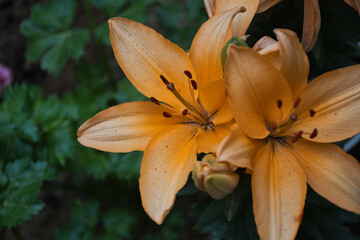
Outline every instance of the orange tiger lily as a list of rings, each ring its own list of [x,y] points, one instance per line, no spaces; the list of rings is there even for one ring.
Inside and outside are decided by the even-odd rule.
[[[255,221],[261,239],[294,239],[302,217],[308,183],[316,192],[338,206],[352,212],[360,214],[360,165],[358,161],[339,147],[330,143],[346,139],[360,132],[360,64],[325,73],[307,84],[309,65],[307,57],[295,33],[289,30],[274,30],[277,36],[280,56],[269,54],[261,55],[257,50],[229,45],[224,74],[229,103],[238,127],[221,145],[218,154],[219,161],[227,161],[236,166],[250,169],[252,173],[252,190]]]
[[[220,61],[220,53],[224,45],[232,37],[232,22],[235,16],[243,14],[247,16],[245,20],[252,18],[243,7],[235,7],[213,17],[203,24],[195,36],[188,56],[182,49],[165,39],[155,31],[141,24],[125,18],[114,18],[109,20],[111,44],[118,63],[132,84],[152,101],[133,102],[117,105],[99,113],[84,123],[78,130],[78,141],[83,145],[104,151],[115,152],[128,152],[136,150],[144,151],[140,174],[140,190],[143,207],[148,214],[156,223],[161,224],[174,203],[176,194],[185,184],[196,160],[196,154],[202,152],[214,152],[222,139],[230,133],[230,126],[233,122],[233,117],[230,111],[225,95],[225,89],[223,77],[223,68]]]

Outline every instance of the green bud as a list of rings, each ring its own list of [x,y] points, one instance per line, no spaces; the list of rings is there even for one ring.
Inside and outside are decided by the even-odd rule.
[[[238,183],[239,179],[239,175],[235,173],[236,167],[228,163],[224,162],[216,162],[216,156],[213,154],[207,154],[202,160],[195,163],[192,175],[193,180],[197,188],[202,191],[208,192],[209,195],[215,199],[219,199],[223,198],[229,194],[233,192]]]
[[[224,68],[227,58],[227,50],[231,43],[237,46],[249,47],[245,41],[237,37],[232,37],[226,44],[223,48],[221,52],[221,63],[223,67]]]

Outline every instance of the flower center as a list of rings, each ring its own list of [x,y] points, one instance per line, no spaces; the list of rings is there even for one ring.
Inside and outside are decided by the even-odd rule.
[[[206,112],[198,97],[196,100],[196,104],[192,103],[194,102],[185,97],[181,93],[181,89],[177,89],[174,83],[168,80],[164,75],[159,75],[160,78],[167,88],[183,105],[186,108],[179,112],[182,116],[186,116],[194,121],[192,122],[199,124],[201,128],[205,131],[214,131],[214,125],[211,120],[213,116],[209,116],[207,110]],[[194,96],[190,96],[195,98],[195,93],[198,89],[198,84],[193,78],[193,76],[191,72],[185,69],[184,73],[187,77],[189,81],[189,86],[192,91],[193,95]],[[157,105],[164,104],[171,107],[170,105],[161,102],[154,97],[152,97],[149,99]],[[167,118],[172,118],[173,114],[167,112],[163,112],[163,116]]]
[[[278,126],[275,124],[268,124],[267,127],[270,132],[271,132],[269,136],[276,139],[280,142],[284,142],[285,141],[283,137],[284,136],[292,136],[291,143],[295,143],[299,139],[305,134],[308,134],[311,139],[315,138],[318,134],[318,130],[315,127],[311,133],[305,132],[301,130],[296,133],[291,135],[287,134],[287,130],[298,120],[298,114],[296,113],[296,109],[299,105],[301,101],[301,97],[298,97],[295,101],[291,111],[290,112],[289,116]],[[282,120],[282,103],[281,99],[278,99],[276,103],[278,108],[280,111],[280,117]],[[310,117],[314,117],[316,113],[315,110],[311,109],[308,112],[310,116]]]

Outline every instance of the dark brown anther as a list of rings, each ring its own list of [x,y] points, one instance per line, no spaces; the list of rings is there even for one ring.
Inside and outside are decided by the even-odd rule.
[[[161,80],[163,81],[166,86],[169,82],[163,75],[162,75],[160,75]]]
[[[291,143],[296,143],[294,142],[298,141],[299,137],[300,139],[303,133],[303,131],[298,131],[300,132],[296,133],[294,137],[292,138]]]
[[[290,115],[289,119],[292,121],[296,121],[298,118],[297,114],[295,113],[294,113]]]
[[[247,8],[242,6],[243,7],[241,7],[239,12],[244,12],[248,9]]]
[[[295,101],[293,107],[296,108],[299,104],[301,100],[301,99],[299,96]]]
[[[309,110],[310,117],[313,117],[314,116],[316,112],[312,109]]]
[[[318,130],[315,128],[311,134],[310,137],[312,139],[316,137],[318,133]]]
[[[160,101],[153,97],[150,97],[150,100],[154,103],[158,105],[160,105]]]
[[[170,82],[167,84],[167,88],[172,91],[176,88],[174,88],[174,83]]]
[[[277,101],[277,105],[279,109],[282,107],[282,103],[281,99],[278,99]]]
[[[164,117],[168,118],[172,117],[172,114],[169,113],[164,111],[163,114]]]
[[[185,69],[184,74],[190,79],[192,79],[192,75],[190,71],[186,70]]]
[[[184,109],[182,112],[182,115],[185,116],[188,114],[188,109]]]
[[[269,127],[271,131],[273,131],[277,129],[279,127],[275,124],[270,124]]]
[[[197,91],[197,82],[195,80],[191,80],[191,84],[195,91],[196,89]]]

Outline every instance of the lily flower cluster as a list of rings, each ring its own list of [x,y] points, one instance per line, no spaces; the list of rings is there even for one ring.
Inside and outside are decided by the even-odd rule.
[[[127,77],[136,88],[147,97],[150,101],[124,103],[102,111],[84,123],[78,130],[78,140],[83,145],[104,151],[119,152],[144,151],[140,172],[139,186],[143,206],[148,215],[160,225],[173,206],[176,194],[187,182],[190,172],[194,170],[193,179],[200,190],[207,191],[215,198],[220,198],[233,191],[238,181],[235,171],[238,167],[247,169],[252,175],[251,181],[255,219],[260,237],[264,239],[291,239],[295,237],[302,217],[308,183],[315,191],[342,208],[360,214],[360,163],[331,142],[344,140],[360,132],[360,66],[356,65],[326,73],[308,83],[309,63],[303,47],[293,31],[282,29],[275,30],[277,41],[268,37],[261,38],[252,48],[231,44],[226,48],[227,60],[223,67],[220,56],[222,49],[232,36],[243,37],[254,15],[267,2],[256,0],[208,1],[204,0],[209,17],[196,34],[188,54],[153,30],[141,24],[125,18],[114,18],[109,20],[111,44],[117,61]],[[217,153],[204,158],[202,163],[196,161],[198,153]]]

